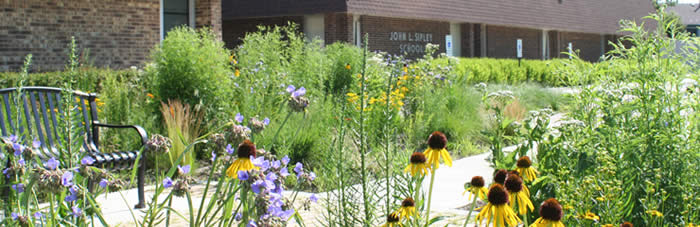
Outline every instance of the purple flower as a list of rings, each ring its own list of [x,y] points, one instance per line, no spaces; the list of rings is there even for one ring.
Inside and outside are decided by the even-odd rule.
[[[217,154],[214,152],[211,153],[212,159],[211,157],[211,162],[214,162],[216,160]]]
[[[281,166],[281,162],[279,160],[275,160],[275,161],[271,163],[271,167],[275,169],[279,169]]]
[[[17,220],[19,217],[19,213],[13,212],[12,211],[11,216],[13,220]]]
[[[294,92],[296,88],[294,87],[296,86],[290,85],[286,88],[286,91],[291,94],[292,93]]]
[[[266,177],[266,179],[270,181],[274,181],[278,179],[278,176],[274,173],[269,173]]]
[[[305,95],[306,91],[307,90],[303,87],[301,87],[295,91],[290,95],[294,98]]]
[[[8,174],[9,168],[7,168],[3,170],[3,174],[7,177],[5,178],[10,178],[10,174]]]
[[[92,165],[95,161],[95,159],[89,156],[84,157],[81,161],[81,164],[87,166]]]
[[[36,149],[40,147],[41,143],[39,140],[35,139],[34,138],[32,145],[33,148]]]
[[[303,171],[303,164],[299,162],[297,162],[293,170],[298,174],[296,175],[300,175]]]
[[[47,169],[52,170],[54,170],[58,168],[60,164],[53,156],[52,158],[47,161],[45,165]]]
[[[69,203],[77,200],[77,195],[75,194],[71,194],[67,196],[66,196],[64,200],[65,202]]]
[[[179,174],[182,175],[188,174],[190,171],[190,167],[191,169],[190,165],[180,166],[179,164],[177,168]]]
[[[277,194],[281,194],[283,191],[283,186],[282,188],[281,184],[277,184],[274,186],[276,186],[273,190],[272,188],[272,192]]]
[[[102,188],[106,188],[108,184],[108,181],[105,179],[103,179],[99,182],[99,186]]]
[[[314,172],[310,172],[309,176],[311,181],[312,181],[316,178],[316,174]]]
[[[20,156],[22,152],[22,151],[24,148],[21,144],[15,143],[13,143],[14,155],[16,156]]]
[[[12,189],[16,191],[18,192],[16,193],[20,193],[24,192],[24,188],[25,188],[24,184],[20,183],[12,185]]]
[[[286,154],[285,157],[284,156],[281,160],[284,165],[287,165],[290,161],[290,159]]]
[[[265,125],[269,125],[270,121],[270,119],[266,117],[263,121],[264,126]]]
[[[264,156],[259,156],[261,157],[253,158],[251,155],[251,161],[255,167],[260,167],[262,172],[269,168],[270,164],[270,162],[264,159]]]
[[[166,177],[163,181],[163,187],[165,188],[169,188],[173,186],[173,182],[171,178],[170,177]]]
[[[238,174],[238,179],[242,181],[245,181],[249,179],[249,173],[246,171],[238,171],[237,176]]]
[[[290,175],[287,168],[285,168],[287,167],[283,168],[280,170],[280,174],[282,177],[286,177]]]
[[[62,175],[61,180],[63,186],[69,187],[73,185],[73,178],[74,176],[72,172],[71,171],[67,171]]]
[[[252,87],[250,87],[250,93],[253,93],[254,92],[254,88]]]
[[[262,190],[267,189],[265,190],[270,190],[274,189],[275,186],[273,182],[266,180],[258,180],[252,184],[251,187],[254,193],[259,194]]]
[[[18,159],[18,164],[21,166],[25,166],[26,165],[26,161],[24,159],[20,159],[19,161]]]
[[[244,119],[244,116],[239,113],[237,113],[234,119],[239,123],[242,123]]]
[[[228,144],[226,148],[225,147],[225,151],[230,155],[234,155],[232,154],[236,151],[235,150],[232,146],[231,144]]]
[[[240,213],[236,213],[235,218],[236,221],[240,221],[242,218],[242,214],[239,212]]]
[[[74,217],[78,218],[82,216],[83,212],[77,205],[72,207],[72,211],[71,213]]]
[[[18,141],[18,136],[14,135],[12,135],[10,137],[9,136],[10,142],[15,143]]]
[[[248,224],[247,223],[246,227],[257,227],[257,226],[254,220],[250,220]]]
[[[43,219],[44,215],[40,212],[38,211],[34,213],[34,217],[37,219]]]
[[[316,203],[318,200],[317,196],[315,195],[317,194],[312,194],[309,198],[310,201]]]

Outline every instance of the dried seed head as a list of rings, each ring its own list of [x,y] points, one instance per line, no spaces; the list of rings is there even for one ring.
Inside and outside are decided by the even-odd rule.
[[[504,185],[509,192],[512,193],[516,193],[521,191],[523,187],[522,183],[523,183],[521,178],[519,176],[511,174],[506,179],[504,183]]]
[[[305,110],[309,103],[309,100],[306,98],[302,96],[298,96],[296,97],[292,97],[290,101],[288,103],[288,107],[294,112],[302,112]]]
[[[255,144],[251,142],[252,141],[245,139],[239,146],[237,150],[237,154],[238,158],[248,158],[251,156],[256,157],[256,149]]]
[[[633,224],[629,222],[625,222],[621,224],[620,227],[633,227]]]
[[[258,133],[264,130],[266,126],[264,122],[254,117],[254,118],[251,119],[250,123],[250,127],[253,133]]]
[[[549,198],[543,202],[540,208],[539,213],[541,217],[548,220],[557,221],[561,220],[562,216],[562,207],[559,203],[555,198]]]
[[[523,156],[519,158],[517,162],[517,167],[522,168],[529,168],[532,164],[532,162],[528,156]]]
[[[186,180],[178,180],[173,187],[173,194],[178,197],[183,197],[189,190],[190,189],[189,184]]]
[[[413,164],[421,164],[426,162],[426,158],[424,154],[425,153],[419,152],[415,152],[411,155],[410,160],[410,162]]]
[[[475,176],[471,179],[470,184],[473,187],[484,187],[485,183],[483,177],[479,176]]]
[[[499,184],[503,185],[505,181],[508,174],[508,172],[504,169],[499,169],[494,175],[494,182],[498,183]]]
[[[493,205],[501,205],[505,204],[509,202],[508,196],[508,192],[506,191],[504,187],[498,184],[494,184],[490,189],[487,196],[488,197],[488,201]]]
[[[428,139],[428,144],[430,148],[437,149],[441,149],[445,148],[447,143],[447,139],[445,135],[442,132],[436,131],[432,133]]]
[[[404,207],[414,207],[415,205],[415,201],[410,197],[408,197],[404,199],[401,206]]]

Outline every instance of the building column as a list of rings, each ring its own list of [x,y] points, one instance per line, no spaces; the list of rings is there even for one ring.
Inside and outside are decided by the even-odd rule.
[[[195,0],[195,28],[209,27],[216,36],[220,38],[222,37],[222,17],[221,0]]]
[[[558,31],[548,31],[548,41],[549,55],[550,59],[553,58],[558,58],[560,55],[560,35]]]
[[[541,57],[542,60],[546,60],[550,58],[549,56],[548,49],[549,36],[548,35],[548,30],[544,29],[543,28],[541,35],[542,44],[541,45],[542,48]]]
[[[450,34],[452,37],[452,44],[453,56],[457,57],[461,57],[462,55],[462,44],[461,46],[462,40],[461,31],[461,27],[459,23],[450,23]]]

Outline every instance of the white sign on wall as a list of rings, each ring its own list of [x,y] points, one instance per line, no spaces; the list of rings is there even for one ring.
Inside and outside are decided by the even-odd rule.
[[[446,35],[445,38],[446,48],[446,52],[447,56],[453,56],[453,49],[452,36],[450,35]]]
[[[517,51],[517,58],[522,58],[523,56],[523,51],[522,53],[523,49],[522,51],[523,48],[522,43],[522,39],[517,39],[516,45]]]
[[[573,53],[573,47],[571,42],[569,42],[568,45],[569,58],[572,59]]]

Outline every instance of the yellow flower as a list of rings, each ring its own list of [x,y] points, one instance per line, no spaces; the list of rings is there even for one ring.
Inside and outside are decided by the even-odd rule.
[[[345,68],[348,70],[352,69],[351,68],[351,66],[348,62],[348,64],[346,64]]]
[[[648,210],[650,211],[646,211],[646,213],[652,215],[650,216],[663,217],[663,214],[660,212],[656,210]]]
[[[692,223],[690,223],[685,226],[687,227],[700,227],[700,225],[696,225]]]
[[[408,67],[407,69],[406,65],[404,65],[403,69],[402,69],[404,73],[407,73],[408,71]]]
[[[537,177],[538,171],[536,170],[532,167],[532,163],[529,157],[527,156],[523,156],[518,159],[516,171],[518,172],[520,176],[522,176],[525,181],[530,182],[536,179]]]
[[[415,152],[411,155],[409,164],[404,170],[404,172],[409,173],[413,176],[420,174],[420,176],[424,176],[425,175],[429,172],[429,168],[427,164],[426,163],[426,156],[421,152]]]
[[[487,200],[486,195],[488,191],[485,187],[485,182],[482,176],[475,176],[471,179],[469,188],[466,189],[463,193],[463,195],[469,192],[469,195],[468,200],[472,200],[472,196],[475,196],[482,199],[483,200]]]
[[[507,205],[508,199],[508,194],[504,188],[498,184],[494,184],[490,189],[487,196],[488,198],[488,203],[484,207],[480,208],[480,212],[476,217],[480,227],[484,220],[486,220],[486,226],[488,227],[492,220],[495,227],[515,226],[522,222],[517,215],[513,211],[511,207]]]
[[[605,198],[603,197],[597,197],[596,200],[600,202],[606,201],[605,200]]]
[[[150,93],[145,94],[150,98],[153,99],[154,97],[154,95]]]
[[[540,208],[540,213],[541,217],[535,220],[529,227],[565,227],[561,220],[563,215],[562,211],[562,207],[557,200],[553,198],[549,198],[543,202]]]
[[[240,76],[240,70],[239,69],[235,69],[234,74],[237,78],[238,77]]]
[[[527,208],[530,212],[534,211],[534,207],[532,203],[529,198],[529,196],[523,189],[523,184],[522,179],[518,175],[510,174],[507,178],[505,182],[505,186],[508,191],[510,195],[510,205],[513,209],[517,203],[519,214],[523,215],[527,215]]]
[[[256,170],[260,168],[253,165],[252,161],[250,159],[251,156],[254,157],[256,156],[256,149],[254,144],[250,140],[246,140],[238,146],[237,153],[238,158],[229,166],[226,172],[227,176],[237,180],[238,176],[238,171],[248,171],[254,169]]]
[[[588,211],[584,214],[579,215],[579,218],[583,218],[584,219],[597,221],[601,218],[600,217],[593,213],[589,211]]]
[[[601,225],[601,227],[614,227],[614,225],[612,224],[603,224],[605,225]]]
[[[414,216],[416,215],[416,211],[415,204],[414,200],[410,197],[406,197],[402,202],[402,204],[398,211],[400,217],[403,218]]]
[[[389,227],[402,226],[400,222],[400,220],[401,216],[396,212],[393,212],[387,216],[387,222],[381,227]]]
[[[444,163],[451,167],[452,165],[452,160],[448,152],[445,148],[447,143],[447,139],[445,135],[438,131],[434,131],[428,139],[428,148],[424,152],[425,156],[427,157],[429,166],[432,169],[430,170],[439,168],[440,157],[444,158]]]

